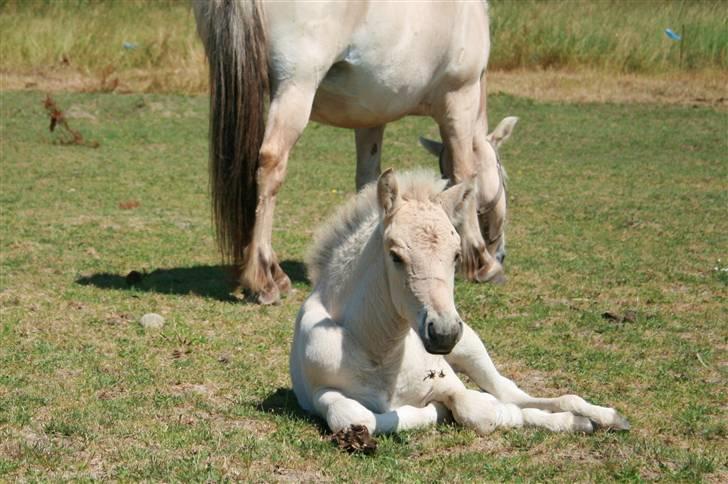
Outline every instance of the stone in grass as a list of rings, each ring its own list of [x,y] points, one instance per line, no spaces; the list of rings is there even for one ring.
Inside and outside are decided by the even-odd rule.
[[[148,313],[140,318],[140,324],[146,329],[160,329],[164,324],[165,320],[161,315],[154,313]]]

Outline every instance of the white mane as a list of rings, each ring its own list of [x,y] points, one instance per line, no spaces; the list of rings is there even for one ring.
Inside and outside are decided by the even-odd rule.
[[[377,200],[376,183],[371,183],[363,188],[356,196],[351,199],[317,231],[306,261],[309,278],[314,286],[324,279],[329,287],[343,287],[344,280],[351,273],[358,256],[375,230],[379,227],[380,213]],[[415,170],[396,174],[401,195],[404,200],[431,200],[445,188],[446,180],[441,179],[435,172],[427,170]]]

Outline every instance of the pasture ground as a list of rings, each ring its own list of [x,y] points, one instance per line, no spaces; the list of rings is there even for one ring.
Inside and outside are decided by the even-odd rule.
[[[378,453],[369,457],[345,455],[328,442],[325,426],[299,412],[288,379],[287,358],[294,317],[309,288],[302,260],[314,228],[353,192],[353,136],[351,132],[311,124],[294,151],[278,208],[273,240],[297,291],[277,307],[250,306],[230,298],[211,234],[206,175],[207,100],[204,96],[67,94],[55,96],[72,125],[100,147],[62,146],[49,131],[41,92],[1,92],[0,129],[0,480],[37,479],[204,480],[208,479],[458,481],[483,480],[586,481],[655,479],[724,482],[728,479],[726,435],[726,363],[728,307],[727,114],[710,108],[645,105],[547,103],[500,95],[488,99],[492,126],[509,113],[522,119],[502,156],[509,173],[508,283],[500,288],[457,281],[457,299],[462,316],[480,333],[501,371],[535,394],[550,396],[573,391],[595,403],[615,406],[631,420],[631,432],[565,435],[530,429],[499,431],[487,437],[450,425],[380,438]],[[418,134],[436,135],[430,120],[409,118],[390,126],[385,136],[384,167],[436,166],[416,144]],[[158,312],[167,319],[162,331],[145,331],[137,321],[146,312]],[[132,269],[145,274],[139,285],[127,285],[126,276]]]

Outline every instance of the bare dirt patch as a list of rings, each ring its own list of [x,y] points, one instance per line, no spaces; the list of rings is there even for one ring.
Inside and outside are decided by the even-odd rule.
[[[711,72],[673,74],[662,76],[643,76],[632,74],[614,74],[592,71],[536,70],[517,70],[513,71],[494,71],[488,73],[489,93],[503,93],[546,101],[583,102],[646,103],[711,106],[724,109],[728,108],[728,74],[719,71]]]
[[[606,72],[583,70],[520,70],[500,71],[496,70],[488,72],[489,94],[502,93],[545,101],[578,102],[647,103],[704,106],[728,109],[728,73],[720,71],[708,71],[659,75],[616,74]],[[159,70],[150,71],[139,69],[100,75],[91,74],[63,65],[27,72],[0,71],[0,91],[18,91],[27,90],[53,92],[113,92],[120,93],[143,92],[175,92],[191,94],[207,94],[207,81],[204,63],[200,63],[199,69],[170,72]],[[175,79],[171,85],[169,79]]]

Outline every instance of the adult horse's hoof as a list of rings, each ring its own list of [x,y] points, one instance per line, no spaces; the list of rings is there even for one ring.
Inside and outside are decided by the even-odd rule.
[[[274,283],[272,284],[268,284],[265,288],[258,292],[253,295],[254,301],[262,305],[268,305],[279,304],[281,300],[280,293],[278,286]]]
[[[488,267],[483,267],[478,270],[476,274],[475,281],[478,282],[486,282],[496,284],[504,284],[507,280],[503,268],[499,263],[495,262]]]
[[[275,283],[278,289],[281,296],[285,297],[291,292],[292,288],[292,284],[290,279],[285,273],[282,269],[277,262],[273,262],[271,270],[272,274]]]

